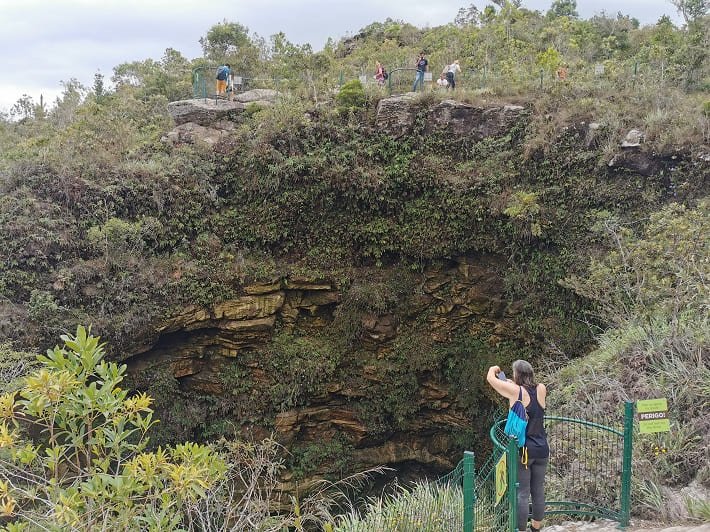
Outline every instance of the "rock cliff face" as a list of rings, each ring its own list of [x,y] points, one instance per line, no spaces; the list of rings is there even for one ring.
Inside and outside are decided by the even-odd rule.
[[[488,137],[506,134],[526,113],[525,107],[514,105],[480,107],[453,100],[444,100],[424,112],[425,132],[444,131],[448,134],[460,137],[464,136],[479,140]],[[416,93],[408,93],[381,100],[378,105],[376,122],[379,129],[396,136],[401,136],[411,133],[421,109],[417,102]]]
[[[422,321],[428,337],[421,342],[444,343],[460,330],[475,332],[493,345],[514,336],[510,318],[516,313],[517,304],[502,299],[501,259],[490,256],[468,256],[430,267],[415,277],[406,312],[362,313],[359,317],[358,360],[350,360],[351,352],[340,353],[343,371],[335,371],[320,390],[293,407],[260,410],[263,417],[244,411],[227,419],[243,433],[263,437],[272,432],[287,447],[322,444],[334,440],[348,445],[350,466],[354,471],[385,464],[393,466],[411,463],[437,470],[449,469],[459,458],[453,434],[471,429],[472,423],[461,400],[446,382],[441,371],[424,370],[417,374],[407,407],[412,413],[413,422],[401,428],[377,426],[367,419],[362,405],[389,386],[396,386],[392,373],[383,370],[399,337]],[[264,391],[279,385],[280,377],[269,371],[268,352],[254,356],[269,345],[275,335],[288,331],[317,336],[332,325],[343,304],[344,293],[329,281],[288,277],[245,287],[243,296],[207,308],[192,306],[167,320],[157,328],[154,342],[128,360],[132,375],[165,372],[178,381],[182,392],[212,399],[217,402],[232,400],[234,383],[224,377],[238,369],[243,380]],[[326,461],[314,466],[311,474],[332,474],[332,464]]]
[[[333,277],[289,273],[258,283],[229,287],[230,299],[206,306],[188,305],[154,327],[143,346],[135,348],[126,362],[138,388],[148,389],[175,412],[158,412],[171,438],[207,438],[233,430],[259,439],[272,434],[292,452],[290,479],[363,470],[381,464],[427,472],[450,469],[459,459],[461,449],[484,441],[494,405],[482,375],[488,365],[540,354],[543,334],[558,329],[574,351],[586,342],[573,317],[563,317],[569,295],[553,291],[580,249],[569,238],[568,227],[575,227],[574,238],[585,238],[590,214],[608,202],[633,208],[646,175],[675,171],[675,162],[660,159],[640,145],[618,146],[618,157],[601,165],[596,149],[605,125],[581,122],[557,132],[569,177],[541,150],[522,153],[529,108],[502,104],[483,107],[450,100],[428,103],[411,93],[380,100],[375,121],[377,150],[361,150],[370,140],[371,128],[358,129],[357,144],[337,131],[305,130],[312,136],[304,149],[276,142],[264,147],[263,158],[238,158],[242,146],[220,145],[229,178],[220,184],[229,213],[218,212],[214,225],[225,238],[246,248],[263,238],[269,241],[268,253],[279,250],[283,227],[288,226],[290,248],[277,258],[286,263],[315,242],[322,257],[337,249],[346,257],[360,257],[343,284]],[[166,141],[219,144],[243,118],[244,102],[194,101],[170,104],[177,126]],[[650,179],[660,204],[672,188],[661,179]],[[422,143],[430,139],[429,155],[420,156],[418,144],[393,140],[410,135]],[[418,273],[396,263],[396,258],[418,257]],[[246,194],[241,193],[271,171],[277,178]],[[368,261],[389,254],[386,266],[368,269]],[[350,170],[354,181],[365,175],[367,188],[341,180]],[[349,249],[338,245],[348,232],[358,232]],[[524,299],[526,290],[544,292],[544,297]],[[304,271],[298,265],[279,265],[280,271]],[[268,219],[268,228],[254,228],[256,219]],[[261,101],[267,96],[253,93],[247,100]],[[468,150],[478,142],[482,150]],[[513,292],[520,301],[506,299]]]

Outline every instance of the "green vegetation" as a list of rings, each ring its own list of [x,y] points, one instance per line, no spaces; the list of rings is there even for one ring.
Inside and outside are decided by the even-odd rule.
[[[707,308],[707,162],[710,122],[708,107],[707,15],[695,8],[703,2],[679,2],[688,22],[680,29],[664,18],[645,28],[626,15],[578,18],[574,1],[555,1],[546,15],[503,0],[483,9],[463,8],[452,24],[423,30],[401,21],[374,22],[352,38],[330,43],[321,51],[290,43],[282,33],[261,41],[239,23],[217,23],[201,41],[205,57],[190,61],[171,49],[160,59],[117,65],[110,90],[99,75],[91,89],[70,81],[52,108],[24,97],[0,123],[0,378],[6,393],[22,388],[21,377],[36,368],[27,351],[51,346],[59,334],[85,322],[111,342],[102,370],[111,374],[62,384],[92,395],[106,380],[113,406],[137,399],[116,388],[125,373],[119,363],[159,340],[155,328],[191,305],[207,308],[242,295],[249,284],[296,278],[328,280],[339,294],[320,316],[298,308],[292,321],[277,320],[274,337],[228,358],[219,353],[216,327],[198,338],[208,345],[198,363],[210,368],[213,388],[151,360],[127,379],[132,387],[150,393],[163,423],[142,425],[151,410],[146,402],[130,420],[132,436],[84,463],[87,448],[63,440],[67,462],[78,459],[82,484],[101,466],[102,483],[123,474],[110,453],[165,457],[165,471],[194,459],[176,450],[184,439],[209,440],[253,429],[264,435],[275,429],[277,415],[325,404],[347,407],[368,439],[380,441],[417,432],[422,416],[453,412],[465,419],[492,419],[497,405],[482,382],[486,366],[525,357],[547,368],[557,410],[611,412],[624,398],[670,397],[674,431],[664,438],[642,440],[637,448],[638,500],[658,510],[657,498],[693,480],[708,484],[706,420],[692,413],[708,409]],[[507,131],[482,138],[432,130],[425,116],[451,92],[417,95],[413,131],[395,139],[380,130],[373,114],[385,91],[353,79],[374,69],[376,58],[389,67],[408,65],[422,47],[434,68],[459,58],[464,69],[456,98],[486,109],[516,102],[525,107]],[[271,107],[250,106],[215,148],[160,141],[173,124],[165,109],[168,101],[191,96],[191,69],[227,60],[246,76],[258,71],[281,79],[282,98]],[[240,457],[209,478],[215,487],[258,454],[277,464],[250,469],[256,476],[267,473],[273,489],[286,464],[299,482],[314,474],[338,477],[359,466],[351,457],[362,440],[329,432],[319,442],[306,432],[295,434],[288,462],[277,461],[274,441],[267,449],[229,448]],[[175,488],[170,478],[160,475],[154,484],[120,488],[144,490],[134,510],[123,512],[102,499],[99,505],[106,519],[135,519],[145,508],[170,520],[180,513],[157,495]],[[440,432],[447,457],[485,441],[488,424]],[[27,441],[27,457],[42,475],[77,473],[49,462],[43,442]],[[637,150],[618,147],[631,127],[643,130],[646,139]],[[166,351],[192,341],[187,332],[165,333]],[[550,77],[560,62],[569,64],[569,81],[552,83]],[[78,487],[69,497],[77,509],[93,504]],[[227,522],[241,520],[224,504],[217,513]],[[7,422],[9,443],[25,427]],[[57,504],[59,491],[43,494],[46,504]],[[65,404],[67,416],[88,406]],[[149,425],[153,436],[150,449],[143,438]]]
[[[339,109],[346,111],[352,111],[363,107],[366,102],[366,97],[365,92],[361,83],[359,80],[352,80],[345,83],[338,92],[336,99]]]
[[[708,204],[704,199],[694,210],[673,203],[653,215],[639,234],[610,217],[603,217],[598,226],[613,241],[613,249],[599,259],[592,259],[586,277],[570,277],[564,283],[594,301],[599,315],[609,327],[598,338],[599,347],[589,356],[568,363],[552,376],[563,412],[570,413],[583,411],[598,415],[615,411],[615,406],[627,396],[637,399],[667,397],[670,405],[671,433],[638,436],[634,465],[638,491],[636,495],[642,505],[669,520],[679,518],[668,508],[673,508],[671,487],[684,486],[694,479],[706,485],[710,476],[706,458],[709,448],[703,437],[710,429],[705,411],[710,407],[710,367],[704,355],[710,345],[708,303],[710,295],[707,279],[710,269],[706,259],[710,250],[707,239],[697,237],[710,231]]]
[[[221,439],[207,446],[188,442],[147,452],[148,433],[158,422],[153,416],[150,396],[121,388],[127,366],[104,360],[104,346],[81,325],[74,335],[61,336],[64,343],[37,357],[38,367],[26,375],[16,387],[0,396],[0,525],[2,532],[46,530],[54,531],[123,530],[177,530],[194,531],[227,527],[231,530],[253,529],[276,532],[285,528],[303,532],[314,525],[332,527],[335,519],[330,511],[347,502],[346,491],[356,490],[380,469],[346,477],[339,483],[322,482],[313,484],[305,495],[290,500],[291,511],[285,510],[278,487],[284,468],[282,448],[270,437],[257,443],[235,438]]]
[[[461,529],[463,520],[463,499],[460,487],[452,485],[443,487],[422,483],[410,489],[399,488],[394,494],[369,501],[363,512],[353,512],[340,518],[335,527],[336,532],[365,532],[375,530],[387,531],[400,530],[424,530],[434,532]]]
[[[3,394],[0,400],[0,504],[4,515],[14,518],[9,530],[25,530],[31,527],[47,530],[85,530],[97,526],[113,529],[146,528],[174,529],[181,520],[180,507],[190,505],[215,484],[224,473],[226,464],[207,447],[194,444],[183,444],[149,453],[145,451],[148,431],[153,424],[150,398],[144,394],[131,395],[119,387],[127,367],[103,360],[104,354],[98,338],[88,335],[84,327],[78,327],[76,335],[63,336],[64,347],[56,347],[38,358],[44,367],[26,377],[21,389]]]

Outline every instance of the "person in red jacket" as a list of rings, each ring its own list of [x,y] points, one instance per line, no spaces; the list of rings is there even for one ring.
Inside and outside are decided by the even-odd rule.
[[[380,85],[384,85],[386,78],[386,72],[382,64],[378,61],[376,63],[376,72],[374,77],[378,84]]]

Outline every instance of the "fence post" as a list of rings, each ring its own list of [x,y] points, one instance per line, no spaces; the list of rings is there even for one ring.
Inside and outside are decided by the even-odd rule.
[[[518,446],[516,438],[510,438],[508,442],[506,451],[507,455],[508,483],[508,523],[507,532],[517,532],[517,503],[518,481],[518,463],[520,459]]]
[[[623,448],[622,476],[621,481],[620,506],[620,513],[619,528],[624,529],[628,527],[630,519],[630,499],[631,487],[632,465],[633,441],[633,425],[634,403],[626,400],[624,414],[624,427],[623,431],[624,435]]]
[[[544,69],[541,68],[540,71],[540,90],[544,89],[543,88],[544,73]]]
[[[475,500],[474,477],[474,453],[470,451],[465,451],[463,461],[463,503],[464,507],[463,532],[473,532],[475,528]]]

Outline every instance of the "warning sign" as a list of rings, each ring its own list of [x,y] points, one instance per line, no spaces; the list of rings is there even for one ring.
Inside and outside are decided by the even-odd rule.
[[[495,472],[496,498],[496,505],[498,504],[505,493],[507,489],[507,453],[503,453],[500,459],[496,465]]]
[[[641,400],[637,401],[637,412],[639,423],[639,427],[640,433],[646,433],[669,432],[670,428],[670,422],[668,418],[667,398],[659,398],[661,399]]]

